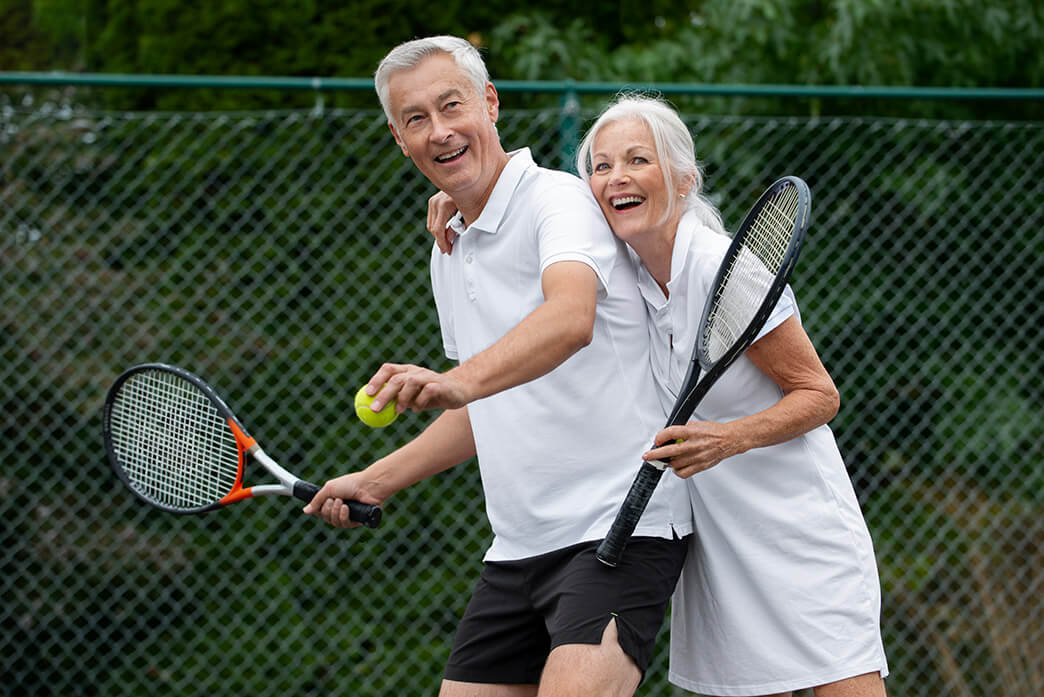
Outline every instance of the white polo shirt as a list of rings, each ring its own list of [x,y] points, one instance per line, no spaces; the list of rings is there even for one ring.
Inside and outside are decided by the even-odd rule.
[[[545,376],[468,405],[493,539],[486,560],[521,559],[604,537],[640,465],[640,457],[665,421],[650,368],[645,309],[625,247],[613,236],[586,185],[576,176],[535,166],[528,149],[513,152],[478,220],[465,228],[459,214],[451,223],[457,233],[451,256],[432,248],[431,277],[447,357],[462,362],[495,343],[543,302],[541,275],[550,264],[567,260],[588,264],[599,277],[599,298],[592,342]],[[667,471],[634,534],[667,538],[689,534],[693,524],[683,481]]]

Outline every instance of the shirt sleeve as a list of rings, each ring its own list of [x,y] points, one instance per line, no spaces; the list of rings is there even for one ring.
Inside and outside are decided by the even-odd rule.
[[[550,195],[545,197],[537,217],[537,241],[539,249],[541,274],[552,264],[562,261],[578,261],[587,265],[595,272],[599,282],[599,297],[605,297],[608,293],[610,276],[616,260],[617,245],[598,205],[578,178],[575,184],[569,180],[549,191]]]
[[[800,320],[795,296],[789,284],[788,283],[768,319],[753,341],[758,340],[776,328],[792,315],[797,315]]]

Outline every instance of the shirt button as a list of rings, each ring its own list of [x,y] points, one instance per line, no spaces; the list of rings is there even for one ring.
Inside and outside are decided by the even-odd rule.
[[[471,264],[473,261],[473,256],[470,254],[468,254],[465,259],[466,264]]]

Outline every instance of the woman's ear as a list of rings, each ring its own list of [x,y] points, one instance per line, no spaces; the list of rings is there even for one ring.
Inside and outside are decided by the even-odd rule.
[[[683,177],[680,180],[678,193],[680,198],[684,199],[693,192],[696,182],[696,177],[691,174]]]

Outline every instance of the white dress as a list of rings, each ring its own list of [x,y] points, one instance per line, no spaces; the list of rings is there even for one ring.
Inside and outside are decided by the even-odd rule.
[[[695,523],[686,565],[673,598],[669,680],[680,687],[707,695],[756,695],[801,689],[869,672],[888,673],[880,630],[880,587],[871,539],[832,432],[826,424],[788,442],[737,455],[687,480]],[[691,213],[684,215],[675,241],[668,300],[638,260],[639,285],[649,310],[654,372],[668,412],[685,375],[702,307],[730,239],[707,229]],[[744,355],[720,378],[701,403],[691,419],[724,422],[760,411],[779,401],[783,392]],[[789,287],[761,335],[799,312]]]

